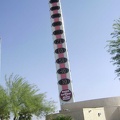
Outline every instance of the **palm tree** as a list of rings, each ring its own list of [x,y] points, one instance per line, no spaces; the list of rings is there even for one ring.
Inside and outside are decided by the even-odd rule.
[[[12,120],[31,120],[32,116],[32,115],[41,116],[54,111],[55,107],[54,106],[53,101],[48,101],[45,99],[46,97],[44,93],[38,94],[39,90],[35,85],[32,85],[28,83],[25,79],[21,77],[16,75],[16,76],[11,75],[8,79],[6,78],[7,93],[9,97],[9,104],[10,112],[12,112],[14,116],[14,119]]]
[[[1,85],[0,88],[0,119],[3,120],[8,120],[10,115],[9,106],[9,99],[5,90]]]
[[[115,77],[118,77],[120,80],[120,17],[118,20],[117,19],[113,25],[113,29],[114,29],[113,33],[111,33],[113,39],[114,37],[114,39],[108,41],[108,46],[107,44],[108,48],[108,52],[111,54],[112,58],[111,56],[111,62],[114,63],[112,64],[116,66],[115,71],[115,72],[117,76]]]

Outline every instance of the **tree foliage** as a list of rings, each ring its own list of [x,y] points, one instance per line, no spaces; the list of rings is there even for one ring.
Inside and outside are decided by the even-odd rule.
[[[40,117],[49,113],[53,112],[55,108],[54,103],[55,102],[46,100],[46,96],[45,93],[39,93],[39,88],[38,90],[37,86],[29,84],[25,79],[17,75],[15,76],[11,75],[8,79],[6,76],[6,88],[2,88],[4,87],[0,86],[0,118],[1,120],[5,120],[9,119],[10,115],[10,113],[12,113],[14,117],[13,119],[16,120],[31,120],[33,115]]]
[[[6,92],[2,86],[0,86],[0,119],[3,120],[8,120],[10,116],[8,115],[10,115],[9,106],[9,97],[8,97]]]
[[[119,76],[120,78],[120,19],[118,19],[118,21],[117,19],[113,25],[113,29],[114,29],[113,33],[111,33],[112,37],[114,40],[109,40],[108,43],[108,52],[113,56],[111,57],[112,61],[110,61],[114,63],[112,64],[116,66],[115,72],[118,78]]]
[[[72,120],[74,119],[70,116],[65,115],[61,114],[59,115],[58,115],[55,117],[50,120]]]

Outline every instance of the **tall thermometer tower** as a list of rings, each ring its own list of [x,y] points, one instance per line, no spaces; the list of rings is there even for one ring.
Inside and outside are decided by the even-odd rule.
[[[62,105],[67,103],[71,103],[74,102],[74,97],[73,93],[71,77],[69,64],[67,48],[66,43],[66,39],[65,35],[64,24],[62,14],[61,5],[60,0],[49,0],[50,10],[52,26],[52,33],[53,37],[54,51],[55,57],[56,69],[58,84],[59,93],[60,103]]]

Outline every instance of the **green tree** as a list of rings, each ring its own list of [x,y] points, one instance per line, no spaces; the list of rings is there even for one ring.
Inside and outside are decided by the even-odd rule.
[[[0,88],[0,119],[3,120],[8,120],[10,116],[9,105],[9,99],[5,90],[1,85]]]
[[[114,29],[113,33],[111,33],[113,39],[114,37],[114,40],[109,40],[108,43],[108,52],[113,56],[111,57],[112,61],[110,61],[114,63],[112,64],[116,66],[115,72],[118,78],[119,76],[120,78],[120,19],[118,19],[118,21],[117,19],[113,25],[113,29]]]
[[[59,115],[54,118],[51,120],[72,120],[74,119],[70,116],[63,115]]]
[[[14,116],[14,120],[31,120],[33,114],[34,115],[40,117],[49,113],[53,112],[55,108],[54,105],[54,103],[55,102],[46,100],[46,96],[45,93],[40,93],[39,95],[39,89],[34,85],[29,84],[25,79],[21,77],[16,75],[16,76],[11,75],[9,78],[6,78],[6,87],[7,95],[9,98],[9,107],[11,114],[12,112]]]

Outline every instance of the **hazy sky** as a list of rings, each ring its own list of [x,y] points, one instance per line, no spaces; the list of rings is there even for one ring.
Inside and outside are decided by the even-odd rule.
[[[76,101],[80,101],[101,98],[107,97],[120,96],[120,83],[118,79],[113,80],[116,76],[114,72],[115,68],[110,61],[110,56],[105,47],[108,43],[106,41],[111,39],[110,33],[113,32],[112,23],[113,25],[114,21],[120,17],[120,0],[61,0],[63,12],[65,27],[69,56],[73,83],[74,92]],[[54,54],[52,34],[50,17],[48,0],[0,0],[0,36],[2,39],[2,79],[0,80],[0,84],[4,84],[4,76],[7,75],[9,76],[11,73],[18,74],[23,77],[24,77],[32,84],[36,84],[39,88],[42,93],[46,91],[48,99],[52,98],[56,102],[59,110],[59,96],[58,92],[56,72]]]

